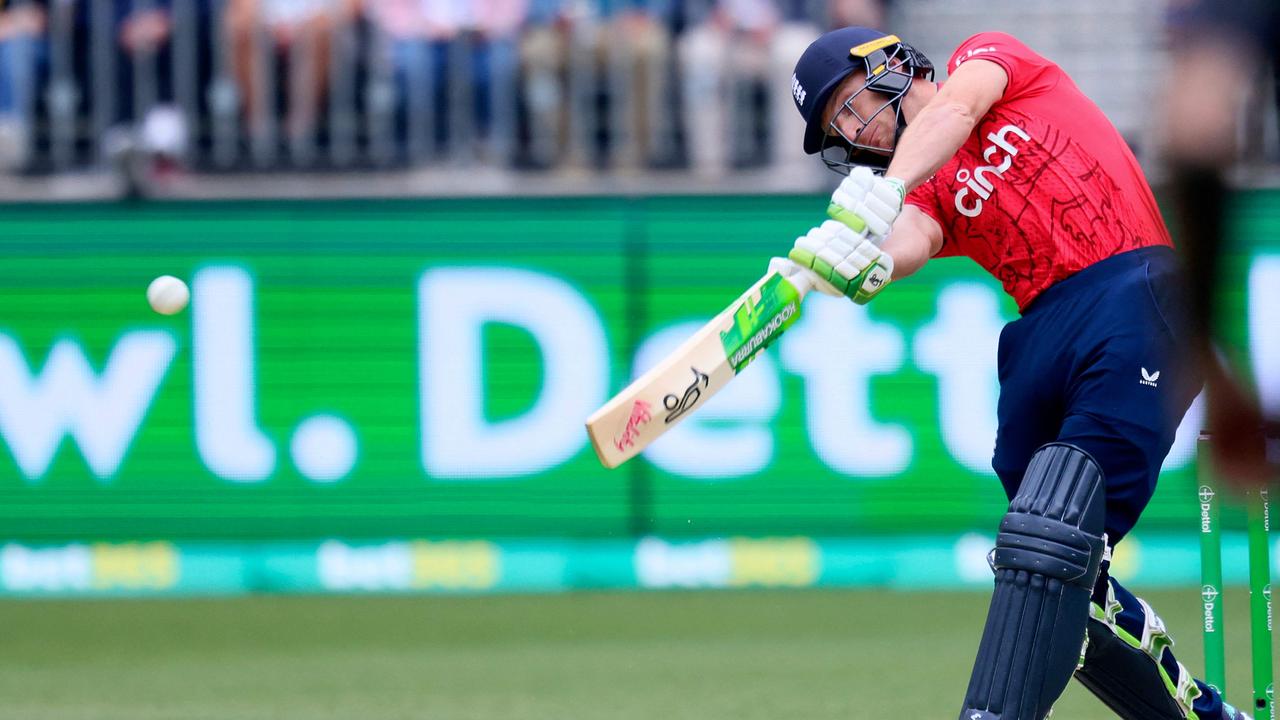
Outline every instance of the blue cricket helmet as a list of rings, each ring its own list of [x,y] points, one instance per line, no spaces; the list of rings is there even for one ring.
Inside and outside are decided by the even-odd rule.
[[[809,154],[818,153],[829,147],[845,147],[849,156],[837,165],[846,166],[858,149],[884,150],[859,146],[855,139],[829,136],[822,114],[834,89],[854,71],[863,70],[867,78],[863,89],[888,97],[881,109],[892,108],[897,116],[899,134],[905,125],[901,118],[900,105],[914,78],[933,79],[933,65],[925,56],[893,35],[866,27],[849,27],[827,32],[809,45],[798,61],[793,74],[791,91],[798,110],[806,122],[804,149]]]

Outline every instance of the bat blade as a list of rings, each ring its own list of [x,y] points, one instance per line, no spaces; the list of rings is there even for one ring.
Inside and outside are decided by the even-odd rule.
[[[812,285],[809,273],[788,261],[775,259],[768,273],[712,320],[656,365],[635,380],[587,419],[586,428],[599,459],[605,467],[614,468],[638,454],[664,433],[703,405],[733,379],[755,357],[799,317],[801,301]]]

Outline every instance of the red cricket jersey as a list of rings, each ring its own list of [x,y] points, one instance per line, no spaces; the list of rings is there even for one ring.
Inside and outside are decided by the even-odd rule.
[[[1098,261],[1129,250],[1172,243],[1146,178],[1123,138],[1095,104],[1085,96],[1063,70],[1006,33],[986,32],[971,37],[957,48],[948,64],[949,73],[974,57],[999,64],[1009,76],[1004,94],[981,120],[960,150],[933,177],[907,195],[907,201],[935,219],[943,229],[944,244],[938,256],[969,256],[996,277],[1023,310],[1047,287]]]

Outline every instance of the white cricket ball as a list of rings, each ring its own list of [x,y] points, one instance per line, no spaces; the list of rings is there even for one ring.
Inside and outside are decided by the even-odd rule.
[[[190,295],[188,287],[181,279],[168,275],[156,277],[149,285],[146,293],[148,302],[155,312],[166,315],[173,315],[183,310],[187,305]]]

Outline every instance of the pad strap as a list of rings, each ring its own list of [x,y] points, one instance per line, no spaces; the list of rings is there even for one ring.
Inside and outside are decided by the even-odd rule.
[[[994,556],[995,568],[1007,568],[1043,574],[1091,590],[1096,582],[1103,555],[1104,540],[1101,536],[1087,534],[1072,524],[1029,513],[1008,512],[1001,523]]]

